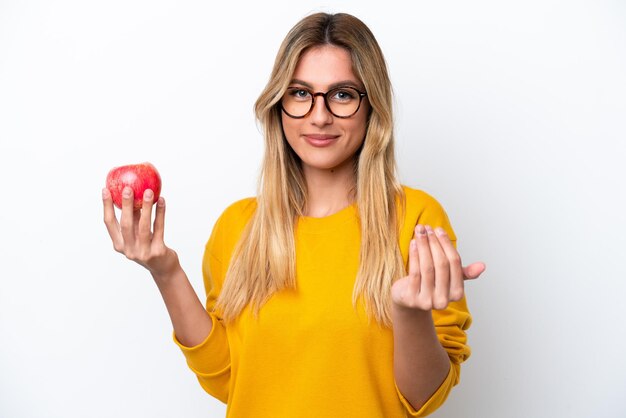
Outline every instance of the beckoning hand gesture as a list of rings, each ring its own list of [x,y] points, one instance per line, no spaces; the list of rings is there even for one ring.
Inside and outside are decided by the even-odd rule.
[[[451,301],[459,301],[464,295],[464,280],[478,278],[486,268],[485,263],[479,262],[463,267],[459,254],[443,228],[432,229],[431,227],[417,224],[414,236],[410,243],[408,261],[408,275],[396,281],[392,287],[392,301],[396,306],[426,311],[446,308]]]

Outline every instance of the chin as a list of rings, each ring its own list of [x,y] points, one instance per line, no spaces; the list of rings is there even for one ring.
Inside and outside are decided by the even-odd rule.
[[[310,169],[317,170],[329,171],[334,170],[344,170],[348,168],[352,169],[352,159],[342,160],[332,160],[324,159],[326,160],[319,159],[315,160],[311,159],[312,160],[302,160],[301,162],[303,167],[305,166]]]

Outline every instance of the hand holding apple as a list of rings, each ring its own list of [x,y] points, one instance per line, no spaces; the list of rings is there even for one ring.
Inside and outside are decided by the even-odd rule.
[[[155,167],[150,162],[122,166],[111,169],[106,178],[106,187],[110,192],[115,206],[122,209],[122,193],[125,187],[132,187],[134,198],[134,202],[133,206],[134,210],[140,209],[143,205],[142,201],[145,190],[149,189],[153,191],[154,195],[154,202],[158,201],[161,190],[161,178]]]
[[[180,270],[180,265],[176,252],[166,246],[164,240],[165,201],[163,197],[159,197],[161,186],[160,176],[152,164],[147,163],[119,167],[112,169],[107,177],[107,187],[103,188],[102,194],[104,213],[104,222],[106,226],[115,250],[148,269],[158,283],[166,280]],[[119,223],[115,213],[114,204],[122,209]],[[153,206],[156,201],[155,215],[153,225],[152,220]]]

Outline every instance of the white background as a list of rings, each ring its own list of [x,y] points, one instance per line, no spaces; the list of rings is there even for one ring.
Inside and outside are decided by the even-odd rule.
[[[32,1],[0,0],[0,417],[222,417],[226,407],[203,392],[171,339],[171,325],[157,290],[146,271],[114,252],[102,221],[100,194],[107,172],[113,166],[151,160],[160,170],[168,203],[166,242],[177,250],[197,292],[203,294],[200,266],[203,247],[217,216],[231,201],[254,194],[262,150],[261,137],[252,113],[253,103],[267,81],[279,44],[293,24],[312,11],[345,11],[360,17],[374,32],[386,55],[396,95],[398,157],[402,182],[434,194],[447,210],[459,238],[459,247],[465,261],[484,260],[489,270],[466,290],[474,321],[468,335],[474,353],[462,369],[462,381],[435,417],[623,417],[626,413],[626,328],[624,318],[626,227],[626,151],[626,6],[624,1],[438,1],[405,3],[349,1],[300,5],[293,1],[243,2],[171,1]]]

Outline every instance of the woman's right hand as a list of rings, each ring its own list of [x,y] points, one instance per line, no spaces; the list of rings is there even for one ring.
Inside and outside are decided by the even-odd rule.
[[[164,226],[165,204],[164,197],[160,197],[156,205],[156,212],[153,226],[151,224],[154,193],[149,189],[144,192],[142,209],[133,211],[133,189],[127,186],[123,191],[121,217],[118,223],[109,189],[103,188],[102,193],[104,212],[104,221],[116,252],[124,254],[127,258],[136,262],[146,268],[158,282],[172,276],[180,266],[176,252],[164,245]]]

